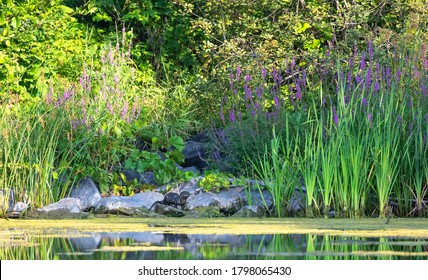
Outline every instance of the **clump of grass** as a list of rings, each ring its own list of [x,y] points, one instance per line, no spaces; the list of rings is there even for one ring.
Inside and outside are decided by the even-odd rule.
[[[302,82],[304,74],[293,80],[289,91],[283,91],[285,87],[280,83],[274,83],[271,90],[264,85],[266,91],[273,93],[255,94],[249,90],[248,82],[244,84],[244,97],[233,97],[234,100],[244,100],[243,105],[247,105],[242,113],[237,112],[236,101],[231,108],[232,116],[238,115],[247,117],[237,118],[227,122],[228,127],[242,132],[240,137],[229,137],[230,147],[236,153],[240,153],[233,141],[250,146],[249,141],[260,150],[253,153],[259,157],[251,159],[257,175],[267,182],[274,182],[277,176],[275,170],[280,170],[285,161],[289,168],[295,169],[302,180],[306,197],[306,216],[327,215],[331,211],[342,216],[355,217],[375,214],[385,218],[392,206],[396,214],[409,215],[422,214],[427,207],[428,182],[425,159],[428,155],[427,140],[428,134],[426,98],[428,85],[426,48],[416,45],[415,49],[403,52],[387,59],[378,57],[372,44],[368,53],[355,51],[349,60],[338,59],[335,67],[327,68],[329,72],[311,80],[320,81],[319,85]],[[253,113],[257,98],[263,99],[265,95],[281,106],[260,109],[267,115],[274,113],[275,118],[265,119],[270,129],[279,127],[278,132],[279,139],[275,139],[272,134],[255,130],[251,138],[242,129],[242,124],[247,123],[257,124],[261,114]],[[265,138],[260,135],[266,135],[272,141],[286,142],[292,139],[292,153],[287,146],[276,161],[259,141]],[[274,190],[272,194],[276,202],[282,201],[277,195],[288,195],[286,191]],[[296,179],[292,176],[281,183],[283,187],[295,184]],[[290,91],[295,93],[290,100]],[[285,212],[276,208],[276,212]],[[285,127],[292,128],[285,131]]]

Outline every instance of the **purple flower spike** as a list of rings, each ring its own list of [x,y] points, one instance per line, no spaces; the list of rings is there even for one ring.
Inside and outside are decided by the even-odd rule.
[[[232,109],[229,114],[230,120],[233,124],[236,120],[235,113],[233,109]]]
[[[374,85],[374,89],[373,93],[374,93],[378,92],[379,88],[379,83],[377,80]]]
[[[370,61],[374,60],[373,59],[373,43],[371,40],[368,45],[369,57]]]
[[[240,78],[241,72],[242,71],[240,66],[238,66],[236,76],[236,77],[237,82]]]
[[[357,84],[360,84],[362,81],[362,77],[360,75],[356,75],[355,79]]]
[[[372,75],[371,68],[369,68],[366,75],[365,80],[365,84],[366,88],[370,88],[371,84],[371,77]]]
[[[361,60],[360,64],[360,68],[361,72],[364,72],[366,63],[365,61],[366,55],[365,51],[364,53],[363,51]]]
[[[372,127],[372,114],[370,113],[368,113],[367,119],[368,117],[369,126]]]
[[[338,125],[339,120],[338,115],[336,109],[336,108],[334,105],[332,109],[333,113],[333,120],[336,125]]]
[[[397,81],[400,81],[401,79],[401,72],[399,67],[397,70],[397,75],[396,73],[397,76],[396,77]]]
[[[267,68],[263,67],[262,72],[262,77],[265,78],[267,73],[266,74],[266,69]]]
[[[367,102],[366,97],[365,99],[363,96],[362,101],[361,103],[363,107],[366,107],[368,104],[368,100]]]
[[[301,89],[299,84],[297,82],[296,85],[296,99],[300,101],[302,97]]]
[[[126,115],[127,117],[128,109],[128,104],[129,103],[125,102],[123,110],[121,111],[121,115],[122,119],[125,119]]]
[[[274,99],[274,103],[277,108],[279,107],[279,100],[277,96],[275,96]]]

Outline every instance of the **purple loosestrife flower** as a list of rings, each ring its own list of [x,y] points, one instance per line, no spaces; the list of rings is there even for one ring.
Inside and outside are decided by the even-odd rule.
[[[332,109],[333,116],[333,120],[336,125],[338,125],[339,120],[336,108],[334,105]]]
[[[132,112],[132,119],[135,119],[136,118],[136,114],[138,101],[138,97],[134,99],[133,107]]]
[[[365,107],[369,104],[368,103],[367,99],[363,97],[361,103],[363,107]]]
[[[113,51],[111,47],[111,44],[109,50],[108,55],[108,59],[110,64],[113,64],[114,62],[114,58]]]
[[[400,68],[397,69],[396,80],[399,81],[401,80],[401,72]]]
[[[224,114],[223,110],[223,106],[221,104],[220,106],[220,118],[223,123],[225,122]]]
[[[263,79],[265,79],[267,72],[266,74],[266,69],[264,66],[262,69],[262,73],[261,71]]]
[[[82,125],[87,125],[87,112],[85,108],[83,106],[82,111],[82,117],[83,115],[82,122],[81,121]]]
[[[374,93],[375,93],[379,91],[379,83],[376,79],[374,86],[373,94]]]
[[[77,121],[73,119],[71,122],[72,124],[73,129],[76,130],[77,129],[78,121]]]
[[[239,81],[241,73],[241,71],[242,71],[240,66],[238,66],[236,76],[236,81]]]
[[[107,101],[106,108],[107,106],[108,111],[112,114],[113,113],[113,109],[111,103]]]
[[[363,51],[361,60],[360,65],[360,69],[362,73],[365,71],[366,61],[365,63],[366,53],[364,52]]]
[[[367,116],[370,128],[372,128],[372,114],[370,113],[368,113],[368,116]]]
[[[128,104],[126,101],[124,104],[124,107],[121,112],[121,118],[125,120],[128,113]]]
[[[274,100],[275,107],[279,108],[279,104],[280,106],[279,101],[279,100],[277,96],[276,97],[275,95]]]
[[[230,120],[232,123],[236,122],[236,118],[234,109],[232,109],[229,113]]]
[[[297,83],[295,84],[296,88],[296,100],[299,100],[300,101],[302,97],[301,89],[299,83]]]
[[[257,98],[260,99],[262,95],[263,88],[263,84],[262,86],[261,84],[259,88],[257,88],[256,93]]]
[[[365,82],[365,86],[368,90],[369,89],[371,85],[372,73],[371,69],[369,66],[367,73],[366,72]]]
[[[125,37],[126,31],[125,24],[123,24],[122,31],[122,43],[123,47],[125,44]]]
[[[362,77],[360,75],[356,75],[355,78],[357,84],[361,84],[362,80]]]
[[[369,60],[372,61],[373,59],[373,43],[371,40],[368,45],[369,56]]]

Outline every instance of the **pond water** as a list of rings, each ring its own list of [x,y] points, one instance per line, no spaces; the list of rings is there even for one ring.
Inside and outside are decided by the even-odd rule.
[[[217,220],[178,221],[174,220],[143,220],[139,219],[109,220],[95,220],[89,221],[24,221],[0,222],[0,259],[56,259],[89,260],[97,259],[120,260],[153,260],[200,259],[243,260],[300,259],[310,260],[327,259],[340,260],[415,259],[428,260],[428,224],[426,219],[418,219],[396,221],[394,227],[387,227],[378,219],[366,221],[334,220],[299,220],[285,221],[268,219],[261,221],[241,220],[237,221]]]

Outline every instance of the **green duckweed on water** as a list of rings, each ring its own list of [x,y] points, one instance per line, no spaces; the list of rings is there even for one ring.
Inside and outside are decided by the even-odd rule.
[[[325,234],[339,236],[383,237],[390,236],[415,237],[428,237],[428,219],[393,219],[389,224],[385,224],[385,219],[255,219],[178,219],[123,218],[116,217],[112,218],[77,220],[0,220],[0,234],[2,241],[9,236],[24,235],[28,234],[47,237],[55,235],[64,236],[74,236],[91,232],[151,232],[185,234],[230,234],[234,235],[245,234]]]
[[[428,255],[428,219],[393,219],[386,225],[384,219],[228,219],[175,219],[169,218],[161,219],[111,217],[80,220],[0,220],[0,259],[7,259],[426,259]]]

